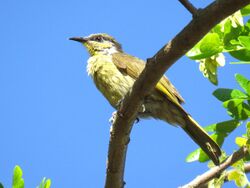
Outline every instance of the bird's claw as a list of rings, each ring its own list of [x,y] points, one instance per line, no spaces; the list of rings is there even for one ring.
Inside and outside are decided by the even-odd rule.
[[[112,124],[113,124],[117,116],[117,111],[114,111],[112,114],[111,118],[109,119],[109,123]]]
[[[139,123],[140,119],[137,117],[135,120],[135,124]]]

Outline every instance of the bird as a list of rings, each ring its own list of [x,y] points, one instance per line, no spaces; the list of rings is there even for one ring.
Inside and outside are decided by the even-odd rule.
[[[132,87],[135,81],[139,76],[145,66],[145,62],[137,57],[128,54],[124,52],[120,43],[113,37],[105,33],[98,33],[83,37],[72,37],[68,39],[79,42],[85,46],[90,56],[87,62],[87,72],[92,78],[98,90],[100,91],[113,107],[117,109],[127,93]],[[166,76],[163,76],[159,81],[153,90],[150,95],[146,96],[143,102],[143,108],[138,113],[138,118],[153,118],[162,120],[172,125],[181,127],[191,138],[194,142],[198,144],[201,148],[213,162],[216,166],[220,164],[219,158],[221,154],[221,149],[217,144],[208,134],[184,109],[181,105],[184,101],[184,100],[176,89]]]

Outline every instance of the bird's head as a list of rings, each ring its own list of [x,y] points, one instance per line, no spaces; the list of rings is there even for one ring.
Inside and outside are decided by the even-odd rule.
[[[98,54],[111,54],[117,52],[122,52],[122,50],[121,46],[114,38],[107,34],[101,33],[97,33],[99,34],[92,34],[86,37],[73,37],[69,39],[72,40],[82,43],[87,49],[91,56]]]

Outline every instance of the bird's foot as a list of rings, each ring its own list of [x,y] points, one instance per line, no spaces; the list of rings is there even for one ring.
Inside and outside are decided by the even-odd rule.
[[[109,123],[112,124],[113,124],[117,116],[117,111],[114,111],[112,114],[111,118],[109,119]]]
[[[137,117],[135,120],[135,124],[138,124],[140,121],[141,120]]]
[[[122,114],[119,114],[119,110],[118,112],[116,111],[112,113],[112,117],[109,119],[109,123],[112,124],[113,124],[117,116],[117,115],[122,116]],[[122,103],[123,103],[124,99],[123,97],[122,99],[120,99],[116,105],[116,109],[119,109],[120,108]],[[139,110],[139,113],[144,113],[146,110],[146,108],[144,104],[142,104]],[[138,122],[139,124],[140,119],[137,117],[135,120],[136,125]]]

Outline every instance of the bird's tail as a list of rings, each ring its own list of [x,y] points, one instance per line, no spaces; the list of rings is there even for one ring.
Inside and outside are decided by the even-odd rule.
[[[187,115],[185,119],[186,124],[184,125],[186,126],[181,126],[186,133],[195,141],[208,156],[211,159],[215,165],[219,165],[219,156],[221,155],[221,151],[219,146],[217,144],[203,129],[190,115]]]

